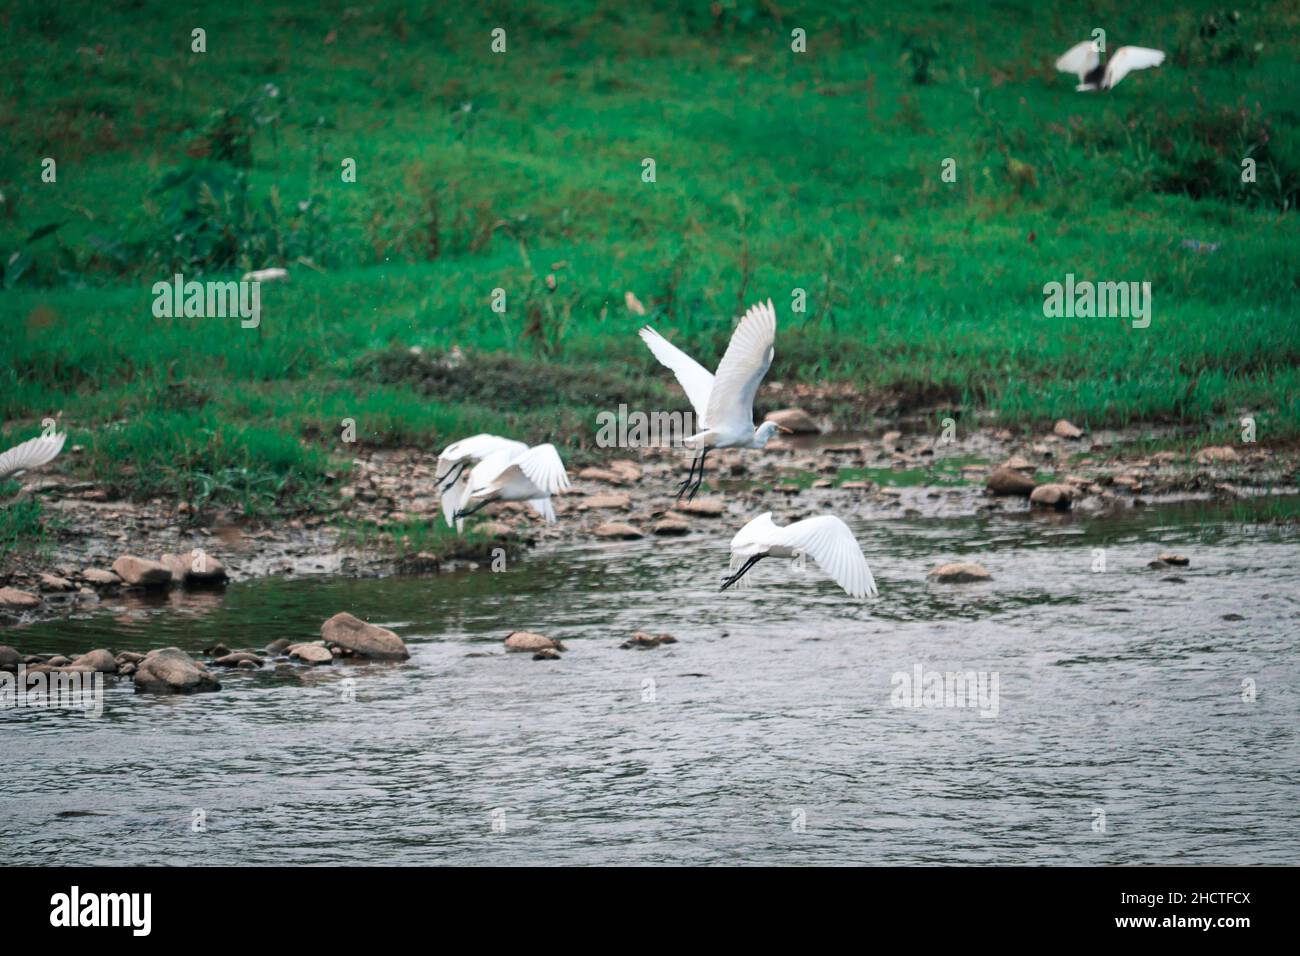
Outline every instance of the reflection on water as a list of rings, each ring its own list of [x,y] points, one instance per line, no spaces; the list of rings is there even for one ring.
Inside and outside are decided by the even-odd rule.
[[[128,681],[110,687],[103,719],[47,711],[0,713],[7,772],[0,776],[0,863],[521,863],[525,862],[1046,863],[1294,863],[1297,823],[1300,582],[1294,537],[1226,526],[1207,532],[1172,510],[1101,521],[1017,519],[855,523],[882,596],[857,606],[814,570],[802,574],[775,560],[756,567],[758,589],[718,595],[725,538],[645,541],[540,554],[499,574],[483,571],[425,578],[262,580],[215,593],[107,603],[91,613],[5,632],[0,640],[27,652],[261,646],[279,637],[315,637],[324,618],[344,609],[400,632],[413,652],[406,664],[331,666],[294,677],[222,672],[222,692],[181,699],[135,696]],[[1001,699],[995,719],[961,707],[891,707],[893,676],[924,670],[996,672]],[[534,629],[563,639],[569,650],[559,663],[500,653],[510,629]],[[991,584],[927,585],[924,572],[946,559],[980,560],[995,576]],[[676,634],[681,643],[643,652],[618,647],[635,628]],[[1156,572],[1145,565],[1165,547],[1189,554],[1191,567]],[[1107,571],[1091,572],[1101,548]]]

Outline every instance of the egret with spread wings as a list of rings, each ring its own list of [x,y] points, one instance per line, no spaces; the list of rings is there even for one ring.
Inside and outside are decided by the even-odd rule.
[[[732,447],[762,449],[776,432],[786,430],[769,421],[756,428],[753,423],[753,404],[759,386],[773,359],[776,318],[771,299],[750,308],[737,326],[715,374],[711,374],[701,365],[647,325],[639,334],[658,361],[673,372],[695,410],[700,431],[686,439],[687,443],[700,449],[700,454],[693,459],[690,472],[679,488],[678,497],[688,494],[692,499],[703,481],[705,459],[710,449]]]

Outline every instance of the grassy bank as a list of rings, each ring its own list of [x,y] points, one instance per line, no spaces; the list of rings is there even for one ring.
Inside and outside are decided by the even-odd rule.
[[[331,503],[328,475],[348,466],[341,422],[354,419],[361,443],[439,445],[466,433],[491,429],[564,444],[578,460],[594,441],[596,412],[617,407],[682,407],[680,395],[634,336],[645,320],[704,357],[721,353],[734,316],[755,298],[773,298],[781,321],[773,380],[853,382],[862,399],[837,411],[849,421],[872,410],[988,411],[1010,426],[1039,427],[1063,415],[1085,426],[1176,422],[1211,436],[1251,413],[1265,442],[1300,436],[1300,335],[1295,204],[1300,181],[1296,5],[1244,6],[1236,21],[1214,4],[1100,4],[1086,17],[1069,4],[773,4],[740,0],[639,11],[606,2],[453,5],[416,12],[403,3],[172,6],[17,3],[4,13],[0,242],[5,268],[0,304],[0,441],[27,437],[41,418],[59,415],[85,451],[75,467],[122,492],[236,504],[252,513]],[[264,287],[261,327],[241,330],[236,319],[155,319],[151,285],[172,275],[226,279],[264,266],[287,266],[291,283]],[[1101,25],[1111,44],[1157,45],[1171,54],[1163,68],[1131,76],[1110,95],[1080,95],[1050,61]],[[1045,319],[1042,286],[1072,273],[1083,280],[1151,282],[1151,327],[1119,319]],[[807,30],[807,53],[791,53],[792,29]],[[1240,182],[1244,157],[1257,160],[1257,183]],[[190,52],[193,28],[206,29],[207,53]],[[57,160],[57,182],[41,182],[42,158]],[[507,52],[491,52],[491,29],[506,29]],[[342,181],[343,160],[356,160],[356,182]],[[956,160],[956,182],[941,179],[945,158]],[[506,290],[506,312],[490,308],[496,288]],[[806,290],[806,312],[793,312],[794,289]],[[642,181],[644,159],[655,159],[655,183]],[[629,290],[645,305],[644,317],[624,304]]]

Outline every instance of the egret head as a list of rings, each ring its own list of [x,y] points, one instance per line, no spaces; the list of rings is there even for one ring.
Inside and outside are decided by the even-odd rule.
[[[791,430],[771,421],[765,421],[755,430],[754,445],[758,448],[763,448],[773,436],[779,432],[783,434],[790,434]]]

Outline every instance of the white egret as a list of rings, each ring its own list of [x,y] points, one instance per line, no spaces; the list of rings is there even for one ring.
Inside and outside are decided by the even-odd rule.
[[[550,443],[528,448],[521,452],[507,448],[491,453],[471,469],[452,513],[458,531],[463,529],[463,519],[494,501],[524,501],[549,523],[555,523],[556,518],[551,496],[569,487],[570,483],[562,461],[555,447]]]
[[[5,480],[47,463],[55,458],[63,448],[66,438],[66,432],[47,436],[40,436],[21,443],[0,454],[0,480]]]
[[[710,448],[734,447],[762,449],[777,431],[789,431],[770,421],[755,428],[753,422],[753,405],[757,390],[773,359],[776,318],[771,299],[750,308],[737,326],[715,374],[711,374],[702,366],[647,325],[640,330],[640,336],[661,364],[672,370],[694,408],[700,430],[685,441],[701,449],[699,456],[693,459],[690,472],[678,491],[679,498],[688,491],[692,499],[703,481],[705,459]]]
[[[468,481],[468,470],[472,465],[482,461],[494,453],[505,450],[518,454],[528,449],[525,443],[483,433],[449,444],[439,455],[435,480],[439,487],[443,514],[449,527],[454,525],[454,512],[460,507]]]
[[[1097,41],[1085,41],[1077,44],[1056,60],[1055,66],[1058,71],[1075,74],[1079,80],[1076,91],[1108,90],[1116,86],[1129,72],[1161,65],[1165,57],[1164,52],[1155,49],[1131,46],[1119,47],[1102,66],[1100,55],[1101,49]]]
[[[767,512],[751,520],[736,534],[731,543],[730,573],[723,582],[721,591],[735,585],[747,587],[746,574],[757,562],[766,557],[792,558],[804,555],[812,559],[844,590],[852,597],[860,599],[878,593],[875,582],[862,551],[848,526],[835,515],[823,515],[795,522],[783,527],[774,524],[771,513]]]

